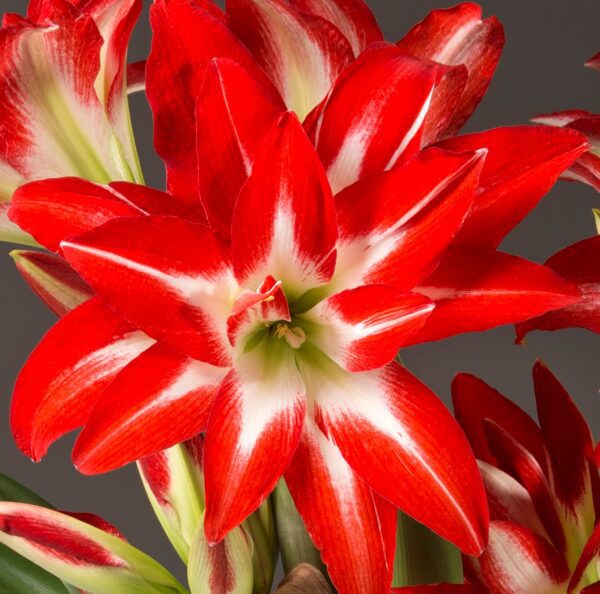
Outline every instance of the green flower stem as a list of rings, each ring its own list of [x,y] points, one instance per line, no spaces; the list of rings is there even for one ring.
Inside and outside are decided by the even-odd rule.
[[[284,479],[281,478],[272,496],[282,561],[285,573],[289,573],[294,567],[303,563],[307,563],[315,567],[325,575],[326,571],[318,551],[314,545],[295,506]]]
[[[449,583],[462,583],[463,579],[461,555],[456,547],[443,539],[424,526],[403,513],[399,511],[396,538],[397,546],[394,567],[394,586],[402,586],[444,582]]]
[[[272,586],[275,568],[276,558],[276,543],[268,532],[269,526],[262,523],[267,513],[271,515],[271,527],[274,523],[274,519],[272,516],[270,500],[267,500],[258,511],[248,517],[244,524],[245,528],[251,535],[254,547],[253,560],[253,571],[254,577],[253,594],[269,594]]]

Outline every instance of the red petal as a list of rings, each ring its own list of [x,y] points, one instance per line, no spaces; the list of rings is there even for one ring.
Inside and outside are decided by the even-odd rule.
[[[321,302],[303,317],[309,322],[308,340],[347,371],[356,372],[378,368],[393,360],[406,337],[420,329],[433,308],[433,304],[427,299],[415,293],[405,293],[385,285],[367,285],[338,293]]]
[[[209,63],[201,93],[196,106],[196,129],[200,195],[210,226],[225,238],[230,239],[233,209],[241,187],[250,173],[253,161],[258,148],[277,117],[285,108],[275,89],[264,85],[240,65],[227,59],[217,59]]]
[[[325,432],[336,444],[350,465],[374,490],[420,522],[426,525],[470,554],[479,554],[485,543],[488,516],[484,490],[472,452],[462,432],[442,402],[427,388],[400,366],[393,363],[379,370],[360,374],[349,374],[331,363],[321,362],[321,369],[307,369],[304,375],[307,382],[307,394],[315,400],[317,420]]]
[[[485,587],[468,584],[437,584],[433,585],[409,586],[408,587],[396,588],[392,589],[392,594],[489,594],[489,590]]]
[[[198,214],[198,210],[192,208],[183,201],[179,200],[176,196],[143,185],[127,182],[111,182],[108,186],[112,192],[120,197],[123,201],[127,202],[145,214],[177,216],[195,221],[199,220]]]
[[[600,70],[600,52],[591,57],[589,60],[586,61],[585,65],[590,68],[597,70]]]
[[[103,186],[78,178],[59,178],[32,182],[19,187],[14,194],[9,213],[10,218],[22,228],[30,233],[43,245],[51,251],[59,251],[59,244],[65,237],[90,230],[114,218],[137,216],[144,214],[135,205],[129,204],[107,186]]]
[[[225,380],[211,411],[206,436],[204,464],[205,468],[206,506],[205,530],[208,541],[213,543],[221,541],[229,531],[242,522],[250,513],[254,512],[270,493],[288,465],[300,439],[306,407],[304,385],[296,365],[293,351],[284,343],[273,343],[273,337],[267,337],[250,352],[242,354]]]
[[[454,151],[472,151],[484,148],[488,151],[481,175],[478,192],[472,209],[456,240],[458,243],[496,248],[507,234],[531,211],[554,184],[561,173],[571,165],[587,148],[587,143],[583,135],[571,130],[538,126],[520,126],[511,128],[500,128],[448,139],[438,144],[443,149]]]
[[[547,268],[527,261],[518,257],[499,252],[456,247],[447,251],[440,265],[430,277],[424,280],[417,290],[436,303],[436,308],[426,322],[424,328],[411,339],[411,343],[436,340],[464,332],[482,331],[518,320],[528,319],[542,312],[558,309],[578,301],[580,297],[575,287]]]
[[[45,304],[60,317],[64,315],[94,295],[93,291],[69,265],[62,257],[37,251],[16,250],[10,253],[17,268],[30,287]]]
[[[491,591],[506,594],[521,594],[525,593],[548,594],[563,592],[569,575],[569,571],[563,558],[544,538],[516,524],[508,522],[492,522],[490,526],[490,541],[480,560],[484,578]]]
[[[343,72],[311,123],[309,134],[315,145],[328,174],[333,190],[337,192],[361,178],[382,172],[390,168],[401,159],[405,159],[418,149],[423,122],[429,106],[434,85],[443,72],[442,68],[409,56],[396,47],[383,47],[365,53]]]
[[[339,288],[370,283],[383,283],[405,290],[410,290],[434,270],[442,254],[459,229],[472,203],[478,178],[483,162],[483,154],[468,153],[459,155],[435,149],[429,149],[419,153],[404,166],[398,166],[380,175],[367,178],[350,186],[336,196],[337,215],[340,238],[338,242],[338,254],[334,284]]]
[[[538,361],[533,368],[533,376],[538,416],[552,468],[553,485],[556,495],[574,516],[579,516],[584,523],[586,519],[593,521],[593,505],[589,469],[589,455],[593,448],[592,436],[587,422],[568,393],[551,372],[542,362]],[[592,518],[585,518],[591,512]]]
[[[126,318],[149,334],[175,349],[214,365],[229,365],[229,347],[226,335],[226,319],[229,301],[235,294],[236,286],[222,249],[213,236],[205,227],[172,217],[147,216],[135,218],[113,220],[94,230],[61,243],[66,258],[100,296]]]
[[[359,477],[350,467],[334,444],[325,437],[312,420],[307,418],[303,435],[295,455],[285,474],[285,478],[297,508],[315,545],[320,551],[334,585],[341,594],[379,594],[389,591],[392,575],[392,568],[387,562],[388,552],[395,549],[395,535],[396,513],[392,506],[382,501]]]
[[[239,283],[251,287],[258,287],[268,273],[283,283],[283,289],[288,299],[297,297],[307,290],[330,280],[335,264],[335,245],[337,234],[334,203],[328,183],[318,158],[295,116],[286,113],[265,140],[255,161],[251,174],[238,197],[233,218],[232,237],[233,264]]]
[[[79,471],[85,474],[97,474],[110,471],[191,438],[206,429],[210,408],[226,373],[225,369],[197,361],[171,351],[158,343],[138,357],[123,369],[106,390],[92,411],[84,429],[79,436],[73,452],[73,460]]]
[[[439,131],[448,135],[456,133],[470,117],[484,95],[491,81],[502,51],[505,39],[502,25],[494,16],[481,20],[481,7],[473,3],[463,3],[451,8],[432,11],[425,19],[414,27],[397,45],[415,56],[451,65],[465,64],[468,72],[468,80],[459,102],[445,128]]]
[[[465,432],[477,458],[494,465],[499,463],[490,450],[484,428],[484,419],[490,419],[496,423],[530,453],[534,456],[542,468],[546,470],[546,454],[542,435],[540,429],[527,413],[507,398],[477,377],[463,373],[456,376],[452,383],[452,397],[455,415],[457,420]]]
[[[544,525],[546,531],[555,547],[563,553],[565,549],[565,531],[561,523],[550,484],[542,468],[530,453],[501,427],[491,420],[487,419],[484,424],[489,446],[492,453],[497,459],[499,467],[519,481],[528,491],[537,512]]]
[[[572,327],[582,327],[600,334],[600,270],[596,263],[600,260],[600,236],[594,236],[574,244],[564,249],[553,256],[546,262],[546,266],[570,281],[577,285],[582,294],[582,298],[571,305],[517,325],[517,341],[522,342],[526,334],[533,330],[555,330]]]
[[[15,386],[11,409],[11,428],[18,446],[22,451],[35,460],[41,459],[53,441],[85,423],[93,406],[119,371],[133,359],[150,346],[154,342],[142,333],[134,329],[104,306],[98,299],[94,298],[81,305],[63,318],[51,329],[31,355],[20,373]]]
[[[214,10],[212,2],[198,2],[194,0],[157,0],[151,7],[151,21],[153,32],[152,48],[147,62],[146,81],[147,94],[154,116],[156,150],[166,163],[169,191],[194,206],[200,207],[197,182],[198,164],[195,149],[196,142],[195,127],[195,102],[201,91],[207,63],[213,58],[224,57],[237,61],[253,75],[259,78],[264,77],[248,51],[227,28]]]
[[[302,13],[283,0],[227,0],[228,25],[251,51],[259,63],[274,82],[289,109],[294,110],[302,120],[325,96],[338,75],[353,58],[353,53],[349,43],[336,27],[322,18]]]
[[[594,529],[582,552],[579,560],[570,580],[568,591],[571,594],[579,591],[584,575],[590,564],[595,563],[597,564],[600,560],[600,523]],[[582,591],[587,593],[587,588]]]
[[[291,4],[303,12],[318,16],[328,21],[337,27],[349,42],[356,57],[371,43],[383,40],[383,35],[373,14],[364,0],[291,0]]]

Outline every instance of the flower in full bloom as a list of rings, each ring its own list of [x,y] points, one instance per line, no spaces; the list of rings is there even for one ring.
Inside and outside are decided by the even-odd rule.
[[[465,374],[457,375],[453,385],[453,398],[456,414],[478,458],[490,506],[491,519],[489,544],[479,559],[465,558],[465,567],[470,586],[432,586],[428,589],[399,589],[403,593],[431,593],[520,594],[573,594],[598,592],[600,585],[599,563],[600,559],[600,473],[593,456],[593,443],[590,428],[570,396],[546,366],[539,362],[532,368],[539,425],[515,404],[476,377]]]
[[[30,182],[16,190],[9,213],[12,221],[57,255],[46,259],[19,252],[15,258],[40,295],[62,314],[75,303],[63,301],[75,282],[81,304],[63,317],[31,355],[17,382],[10,418],[18,447],[38,461],[61,435],[83,426],[74,451],[75,464],[85,473],[107,472],[205,432],[206,537],[218,543],[260,505],[282,476],[341,594],[380,594],[389,590],[397,508],[402,509],[473,556],[486,544],[487,506],[479,472],[463,432],[433,393],[393,359],[400,347],[524,320],[581,301],[579,290],[550,269],[496,250],[503,237],[532,209],[567,167],[588,148],[578,131],[529,125],[453,137],[486,90],[503,45],[502,29],[495,19],[482,20],[479,8],[471,4],[433,13],[396,45],[386,44],[365,5],[357,0],[234,0],[225,13],[206,0],[156,0],[150,12],[154,35],[146,72],[146,89],[155,117],[155,145],[167,168],[167,194],[130,183],[61,178]]]

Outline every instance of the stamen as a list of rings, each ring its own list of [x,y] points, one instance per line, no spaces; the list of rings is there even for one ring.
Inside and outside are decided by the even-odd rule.
[[[290,347],[298,350],[306,340],[306,335],[302,328],[298,327],[293,327],[293,328],[286,324],[280,322],[275,329],[274,334],[275,338],[284,338]]]

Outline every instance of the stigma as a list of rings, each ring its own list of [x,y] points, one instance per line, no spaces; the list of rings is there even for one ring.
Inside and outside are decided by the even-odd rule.
[[[303,329],[299,327],[292,327],[284,323],[278,323],[273,333],[276,338],[284,338],[290,347],[297,349],[301,347],[306,340],[306,335]]]

